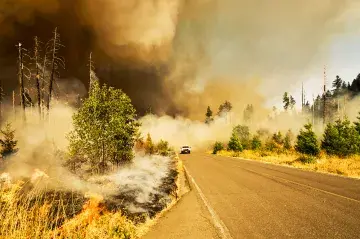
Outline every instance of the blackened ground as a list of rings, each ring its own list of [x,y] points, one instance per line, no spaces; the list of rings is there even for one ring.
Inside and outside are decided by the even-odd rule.
[[[106,198],[104,203],[107,209],[113,211],[121,210],[129,219],[136,223],[140,223],[144,222],[148,218],[154,218],[157,214],[163,210],[171,203],[173,199],[177,197],[176,193],[177,187],[176,181],[178,176],[178,172],[176,169],[176,161],[172,160],[169,165],[170,169],[166,176],[162,179],[162,183],[153,191],[157,193],[150,193],[150,200],[144,203],[137,202],[136,197],[139,192],[135,190],[130,190],[122,189],[120,194],[116,195]]]

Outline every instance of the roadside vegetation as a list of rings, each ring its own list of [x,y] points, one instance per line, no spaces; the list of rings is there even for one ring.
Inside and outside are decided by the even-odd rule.
[[[50,134],[41,147],[41,151],[24,157],[36,160],[33,173],[14,177],[8,166],[18,163],[18,152],[23,157],[23,148],[18,145],[17,131],[10,122],[5,124],[5,115],[11,119],[20,118],[22,128],[26,128],[30,118],[37,114],[38,123],[40,127],[47,125],[55,99],[59,98],[55,93],[56,81],[60,76],[60,70],[65,68],[65,61],[60,55],[61,44],[59,32],[56,28],[51,38],[42,52],[39,38],[34,38],[34,50],[26,50],[21,43],[17,46],[19,51],[18,70],[20,96],[13,93],[13,112],[0,112],[0,118],[2,125],[0,141],[0,238],[18,239],[25,238],[136,238],[146,231],[146,223],[167,207],[177,196],[178,163],[175,158],[176,154],[167,141],[153,142],[149,133],[145,140],[139,131],[140,124],[137,118],[136,111],[129,97],[119,89],[115,89],[99,82],[95,73],[91,55],[89,59],[89,92],[87,97],[77,102],[77,111],[73,114],[72,123],[73,129],[67,134],[68,146],[66,150],[58,149]],[[92,187],[113,189],[112,194],[91,191]],[[26,166],[31,166],[32,161],[26,160]],[[127,177],[131,177],[130,183],[126,181]],[[137,186],[137,182],[147,184]],[[141,192],[141,200],[136,199]],[[40,162],[45,162],[42,168]],[[141,187],[146,187],[143,193]],[[24,170],[17,167],[17,171]]]
[[[254,113],[254,109],[252,105],[247,105],[244,110],[242,124],[234,126],[231,134],[227,142],[215,142],[212,147],[211,153],[216,154],[262,161],[270,163],[287,165],[299,168],[336,174],[354,177],[360,177],[360,111],[356,120],[350,121],[345,113],[346,102],[353,100],[360,95],[360,73],[351,84],[344,81],[337,75],[333,83],[333,87],[332,91],[328,90],[322,96],[318,96],[311,105],[302,98],[302,111],[297,113],[294,109],[296,102],[294,97],[285,92],[283,96],[284,110],[283,114],[296,114],[308,119],[308,123],[305,124],[299,132],[294,132],[290,129],[286,131],[275,131],[265,128],[261,128],[254,132],[250,130],[251,121]],[[210,107],[207,108],[206,115],[206,123],[212,116]],[[276,120],[276,115],[271,116]]]
[[[311,123],[305,124],[296,137],[289,131],[284,135],[280,132],[271,134],[269,131],[261,130],[257,131],[254,135],[244,134],[240,135],[236,133],[239,126],[235,127],[231,136],[228,142],[223,144],[219,142],[214,144],[212,153],[222,155],[263,161],[271,163],[287,165],[310,170],[332,173],[354,177],[360,177],[360,135],[356,128],[357,122],[351,123],[346,119],[344,120],[338,120],[334,123],[329,123],[326,127],[325,131],[321,137],[317,137],[312,128]],[[240,126],[247,129],[246,132],[248,132],[247,126]],[[221,149],[218,145],[222,145]]]

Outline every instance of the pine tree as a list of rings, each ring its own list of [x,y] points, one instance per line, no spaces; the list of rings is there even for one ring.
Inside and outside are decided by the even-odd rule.
[[[316,135],[312,129],[312,124],[309,123],[304,125],[304,129],[301,129],[299,134],[297,137],[297,141],[295,147],[296,151],[300,152],[301,153],[309,155],[316,156],[320,153],[320,149],[318,144]]]
[[[11,124],[9,123],[7,123],[5,129],[0,131],[2,132],[1,133],[4,137],[4,139],[0,139],[0,143],[2,147],[1,152],[2,157],[5,157],[10,155],[16,152],[19,149],[16,149],[17,143],[18,141],[13,138],[15,138],[14,133],[15,135],[15,130],[12,130]]]
[[[238,152],[243,150],[243,148],[240,141],[239,137],[237,136],[235,132],[233,132],[228,144],[228,150],[232,150],[233,151]]]
[[[207,111],[205,115],[206,117],[205,122],[206,124],[210,124],[213,120],[213,113],[209,105],[207,108]]]
[[[146,154],[147,154],[151,155],[155,153],[155,146],[149,133],[148,132],[145,144],[145,150]]]
[[[325,150],[328,154],[333,155],[344,157],[355,154],[359,152],[359,147],[360,137],[358,132],[355,127],[356,126],[351,125],[350,121],[348,119],[342,120],[338,119],[334,124],[329,123],[326,127],[321,145],[321,148]]]
[[[287,92],[285,92],[283,96],[283,100],[284,106],[283,106],[285,110],[289,110],[288,109],[290,105],[290,99]]]
[[[355,122],[354,123],[356,131],[359,133],[360,136],[360,111],[358,114],[359,116],[357,116],[357,121]]]

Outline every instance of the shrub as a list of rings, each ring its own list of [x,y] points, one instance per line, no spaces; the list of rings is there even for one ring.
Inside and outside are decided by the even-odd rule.
[[[161,141],[157,144],[156,148],[158,153],[163,156],[167,156],[169,155],[169,151],[170,151],[168,142],[163,140],[159,140]]]
[[[301,129],[299,135],[297,136],[297,140],[295,148],[298,152],[308,155],[316,156],[320,153],[320,149],[318,145],[317,138],[315,134],[312,129],[312,124],[308,123],[310,124],[305,124],[304,127],[305,130]]]
[[[334,124],[329,123],[326,127],[321,145],[321,148],[325,150],[328,154],[333,155],[344,157],[349,156],[355,154],[359,152],[359,142],[360,138],[359,134],[356,129],[355,126],[351,125],[350,121],[348,119],[342,120],[338,119]]]
[[[256,150],[260,149],[262,145],[262,143],[259,136],[254,136],[251,142],[251,149]]]
[[[284,147],[286,150],[290,150],[292,147],[292,143],[293,135],[290,129],[286,134],[284,140]]]
[[[316,158],[314,156],[308,155],[303,155],[299,157],[298,160],[299,161],[305,164],[309,164],[314,163],[316,162]]]
[[[233,151],[238,152],[243,150],[243,148],[240,142],[240,140],[236,134],[234,133],[233,133],[229,141],[228,146],[228,150],[232,150]]]
[[[220,142],[215,142],[213,149],[213,154],[218,154],[216,153],[224,149],[224,145]]]

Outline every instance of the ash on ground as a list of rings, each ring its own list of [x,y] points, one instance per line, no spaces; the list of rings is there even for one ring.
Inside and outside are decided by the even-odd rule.
[[[159,212],[166,208],[176,195],[177,186],[176,181],[178,174],[176,160],[169,157],[155,155],[151,156],[136,156],[132,164],[125,166],[115,173],[108,175],[89,178],[89,182],[101,185],[107,189],[111,189],[112,193],[105,196],[104,203],[107,209],[113,211],[120,210],[130,219],[136,222],[144,222],[148,218],[153,218]]]

